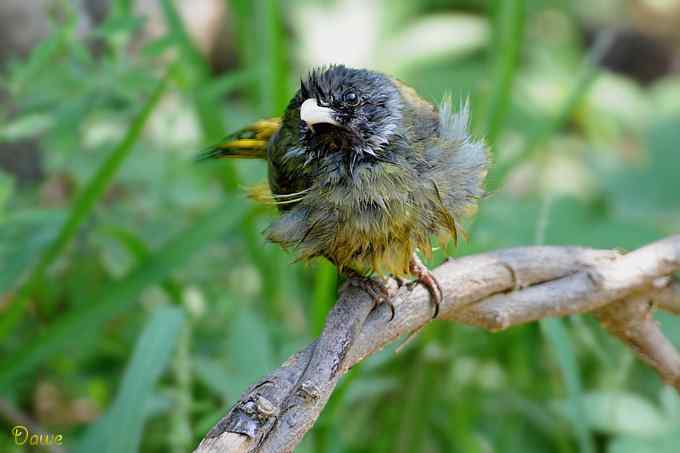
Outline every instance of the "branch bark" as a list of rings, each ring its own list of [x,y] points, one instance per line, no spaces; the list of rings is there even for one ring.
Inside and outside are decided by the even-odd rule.
[[[670,385],[680,392],[680,354],[666,338],[650,315],[655,306],[680,315],[680,285],[670,276],[680,269],[680,235],[656,242],[625,255],[619,252],[575,247],[526,247],[509,249],[449,260],[433,271],[443,289],[444,300],[440,307],[439,319],[454,321],[496,331],[548,317],[592,312],[607,331],[627,344]],[[419,286],[397,288],[393,281],[394,295],[391,300],[395,310],[394,318],[390,320],[390,308],[384,305],[374,308],[370,296],[352,286],[343,291],[327,318],[324,330],[317,340],[287,360],[281,367],[251,386],[205,437],[194,452],[201,453],[289,452],[293,450],[317,419],[340,378],[350,367],[377,352],[401,336],[421,328],[431,321],[432,309],[427,291]]]

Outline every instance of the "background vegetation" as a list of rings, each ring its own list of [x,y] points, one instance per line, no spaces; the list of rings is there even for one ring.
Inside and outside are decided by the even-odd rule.
[[[493,193],[467,228],[471,238],[461,246],[439,251],[435,260],[516,245],[570,244],[631,249],[680,229],[680,95],[679,1],[438,0],[376,1],[235,0],[231,1],[37,1],[23,30],[36,36],[36,45],[5,55],[0,72],[0,325],[0,424],[5,432],[25,418],[65,437],[65,448],[74,452],[189,452],[246,386],[316,336],[335,297],[336,271],[326,263],[290,264],[291,257],[263,240],[260,232],[276,213],[247,201],[241,188],[265,178],[265,167],[257,162],[194,165],[192,158],[199,149],[254,119],[280,114],[302,75],[314,63],[341,62],[388,71],[414,86],[423,96],[436,102],[447,90],[460,100],[470,96],[474,130],[491,144],[495,163],[488,183]],[[492,334],[468,327],[433,323],[399,356],[390,348],[352,370],[341,385],[299,452],[541,452],[676,453],[680,440],[680,398],[586,316],[550,321]],[[680,346],[680,320],[657,315],[667,334]],[[1,436],[0,452],[23,451]]]

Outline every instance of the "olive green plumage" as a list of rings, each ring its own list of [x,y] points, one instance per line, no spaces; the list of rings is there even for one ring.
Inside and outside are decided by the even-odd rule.
[[[484,192],[483,183],[489,159],[484,144],[468,136],[468,104],[457,113],[452,112],[449,98],[438,109],[418,96],[413,89],[380,73],[333,66],[311,72],[289,105],[278,129],[270,135],[257,155],[268,161],[270,197],[278,205],[281,215],[267,230],[268,239],[295,253],[302,261],[323,255],[342,269],[407,276],[411,258],[416,248],[427,255],[431,252],[430,239],[433,234],[443,241],[457,238],[460,219],[474,212]],[[207,153],[214,157],[253,157],[253,148],[239,149],[233,137]]]

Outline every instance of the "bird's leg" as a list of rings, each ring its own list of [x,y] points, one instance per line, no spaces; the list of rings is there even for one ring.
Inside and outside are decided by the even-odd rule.
[[[341,291],[345,290],[348,286],[353,286],[362,289],[370,296],[374,303],[374,308],[383,303],[387,304],[390,309],[391,315],[389,320],[391,321],[395,315],[395,309],[391,301],[392,294],[383,279],[367,277],[354,270],[349,269],[343,271],[343,275],[346,277],[346,281],[341,285],[340,290]]]
[[[434,305],[433,319],[438,316],[440,305],[443,300],[443,292],[439,283],[434,276],[418,257],[415,252],[411,258],[409,265],[409,270],[417,279],[413,282],[408,284],[410,290],[412,285],[419,283],[423,284],[429,292],[432,301]],[[409,334],[409,335],[403,343],[399,345],[396,351],[398,353],[417,336],[426,325],[424,324],[418,328]]]
[[[443,301],[443,292],[439,283],[432,273],[429,270],[422,262],[416,254],[414,253],[409,264],[409,271],[416,277],[416,281],[426,287],[426,288],[430,294],[434,307],[433,319],[436,318],[439,312],[441,302]]]

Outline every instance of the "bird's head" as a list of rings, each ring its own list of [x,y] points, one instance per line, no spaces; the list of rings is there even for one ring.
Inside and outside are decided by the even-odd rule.
[[[301,86],[293,101],[295,112],[299,111],[300,143],[310,156],[332,153],[342,153],[354,161],[363,156],[375,156],[397,135],[401,132],[402,108],[401,96],[393,81],[384,75],[367,70],[353,69],[340,65],[314,69],[301,82]]]

